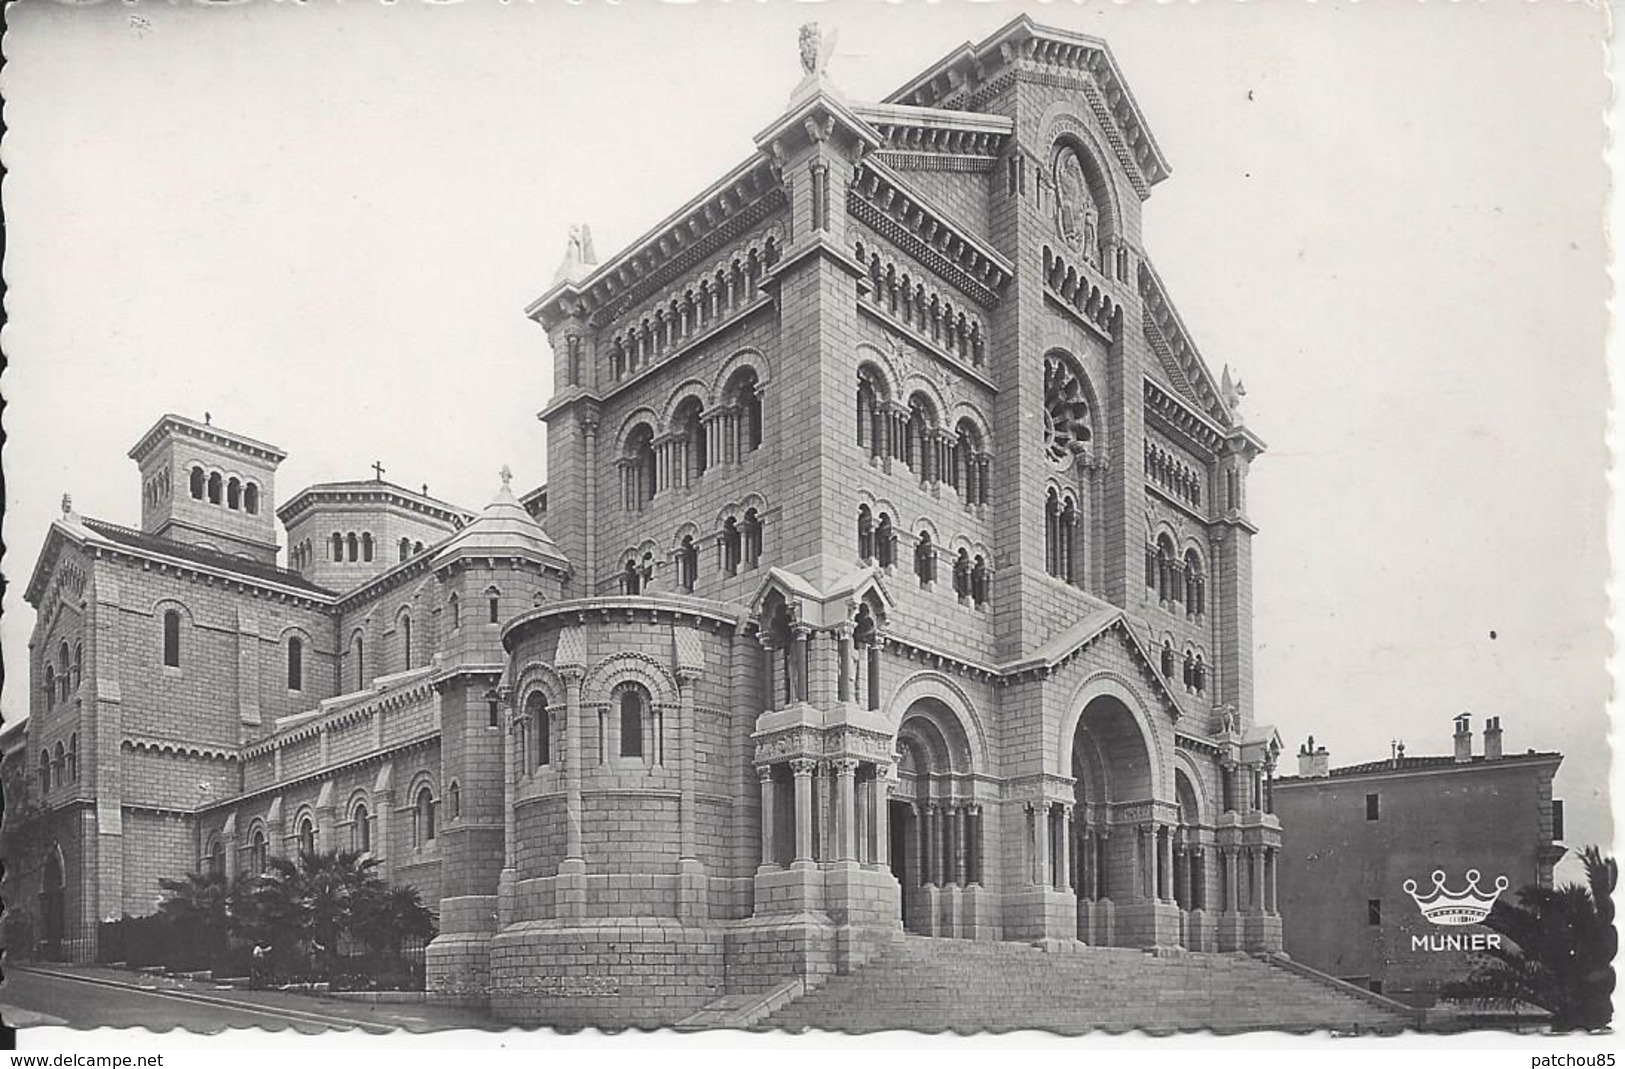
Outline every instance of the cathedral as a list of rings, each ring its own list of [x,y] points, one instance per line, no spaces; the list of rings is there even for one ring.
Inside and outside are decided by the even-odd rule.
[[[674,1023],[719,999],[857,970],[905,932],[937,938],[1218,952],[1279,950],[1276,874],[1281,838],[1270,800],[1279,738],[1254,715],[1249,469],[1264,445],[1241,421],[1239,384],[1207,366],[1141,242],[1141,208],[1171,169],[1105,43],[1017,18],[982,42],[964,44],[875,104],[849,100],[830,82],[816,28],[802,31],[802,81],[736,165],[632,245],[598,263],[587,228],[575,228],[556,278],[525,310],[553,349],[546,486],[518,495],[505,472],[490,502],[473,510],[375,478],[275,493],[281,448],[205,420],[165,414],[132,446],[143,502],[138,526],[79,516],[65,499],[25,592],[36,612],[23,757],[57,831],[38,889],[47,943],[90,959],[98,921],[153,912],[161,879],[199,870],[252,875],[272,857],[337,848],[367,851],[435,906],[440,932],[425,952],[429,997],[474,1004],[517,1024]]]

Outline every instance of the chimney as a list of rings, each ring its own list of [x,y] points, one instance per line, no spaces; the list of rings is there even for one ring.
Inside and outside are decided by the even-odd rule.
[[[1464,712],[1454,719],[1455,731],[1453,738],[1454,742],[1454,758],[1457,763],[1464,763],[1472,760],[1472,733],[1470,729],[1470,715]]]
[[[1317,747],[1313,736],[1309,736],[1306,744],[1300,747],[1298,758],[1298,773],[1301,778],[1320,778],[1329,776],[1329,753],[1324,745]]]
[[[1503,735],[1499,716],[1487,719],[1484,734],[1484,756],[1486,760],[1500,760],[1503,755]]]

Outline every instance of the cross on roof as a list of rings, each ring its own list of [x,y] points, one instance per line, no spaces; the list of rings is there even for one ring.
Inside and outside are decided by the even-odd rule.
[[[375,481],[382,481],[382,477],[386,469],[382,466],[381,462],[375,461],[371,466],[374,472]]]
[[[505,463],[499,473],[501,480],[503,489],[506,490],[510,489],[512,474],[510,469]]]

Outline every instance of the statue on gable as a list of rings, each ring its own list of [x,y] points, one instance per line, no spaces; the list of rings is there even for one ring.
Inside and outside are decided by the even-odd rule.
[[[799,44],[801,65],[805,74],[811,78],[821,77],[825,76],[830,58],[833,53],[839,30],[834,30],[826,37],[820,35],[819,23],[813,21],[802,25],[799,32]]]
[[[597,264],[596,256],[594,251],[590,227],[585,224],[571,224],[569,228],[566,253],[555,274],[554,283],[579,281],[590,273],[590,267]]]
[[[1243,422],[1241,406],[1247,392],[1244,382],[1238,376],[1233,380],[1227,363],[1222,372],[1220,387],[1222,398],[1235,423],[1239,425]]]

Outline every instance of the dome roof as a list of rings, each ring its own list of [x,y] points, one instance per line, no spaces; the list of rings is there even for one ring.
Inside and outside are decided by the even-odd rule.
[[[501,488],[477,516],[434,550],[436,565],[455,557],[504,557],[523,556],[561,569],[568,568],[568,561],[541,526],[514,496],[510,487],[511,473],[503,467]]]

